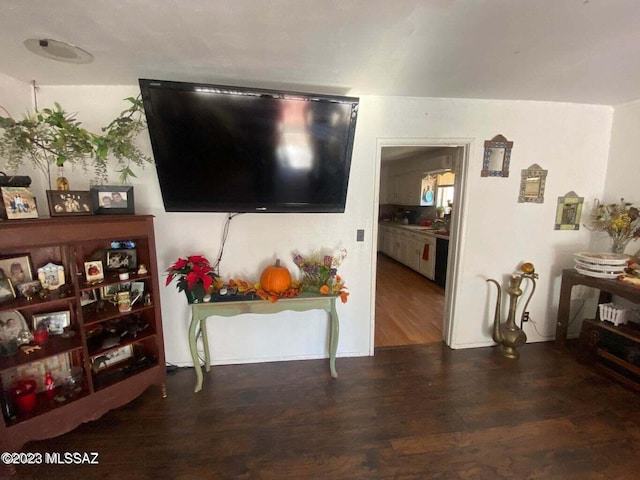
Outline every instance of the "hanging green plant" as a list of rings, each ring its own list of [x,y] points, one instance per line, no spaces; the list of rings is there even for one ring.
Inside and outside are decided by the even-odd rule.
[[[113,169],[119,174],[119,179],[123,183],[136,176],[133,167],[144,168],[145,164],[154,162],[151,158],[143,153],[135,144],[135,137],[147,127],[141,97],[124,99],[132,105],[122,112],[98,134],[87,131],[73,114],[68,113],[56,102],[53,107],[26,114],[22,120],[17,121],[3,108],[8,117],[0,117],[0,156],[6,160],[7,170],[15,174],[21,166],[28,162],[43,173],[51,186],[51,170],[53,166],[61,167],[69,164],[74,168],[78,167],[87,173],[92,166],[95,182],[102,184],[108,182],[108,166],[112,157],[117,161]]]

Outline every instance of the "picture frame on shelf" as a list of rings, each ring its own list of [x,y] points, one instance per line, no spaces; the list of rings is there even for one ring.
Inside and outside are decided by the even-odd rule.
[[[92,290],[88,290],[82,291],[80,298],[81,306],[85,306],[93,303],[97,301],[97,297],[96,292],[93,288]]]
[[[115,299],[116,295],[120,290],[120,285],[118,284],[111,284],[113,285],[109,285],[102,287],[100,293],[101,299],[110,301],[114,299]]]
[[[139,295],[139,296],[143,296],[144,294],[145,286],[145,282],[143,281],[134,281],[136,282],[131,282],[131,294],[132,298]]]
[[[33,280],[35,281],[26,282],[19,284],[16,288],[16,295],[29,300],[34,297],[42,290],[42,286],[40,280]]]
[[[84,262],[85,275],[87,283],[96,283],[104,280],[104,271],[102,261],[98,260],[96,261],[92,261]]]
[[[101,186],[93,186],[90,190],[94,213],[99,215],[108,214],[135,214],[134,195],[133,186],[113,186],[103,185]]]
[[[15,255],[0,257],[0,277],[5,276],[11,279],[12,284],[15,288],[23,283],[30,282],[34,279],[31,259],[28,253]]]
[[[108,249],[106,252],[106,269],[109,271],[115,271],[124,270],[131,271],[137,269],[137,253],[135,249]]]
[[[8,277],[4,276],[0,278],[0,303],[15,299],[16,298],[16,294],[11,281]]]
[[[39,314],[34,314],[32,318],[34,331],[44,325],[50,335],[63,335],[65,327],[69,327],[71,323],[71,312],[67,310],[65,311],[51,312]]]
[[[50,290],[55,290],[64,285],[66,280],[63,266],[52,263],[49,263],[37,269],[38,274],[38,278],[42,286],[42,288]]]
[[[3,217],[7,219],[21,219],[38,218],[38,214],[35,196],[29,187],[0,187],[2,198],[2,209],[4,213]]]
[[[92,215],[93,211],[91,196],[90,191],[68,190],[46,190],[50,216],[52,217],[63,216]]]
[[[129,344],[109,351],[101,355],[91,358],[92,370],[96,373],[115,364],[125,361],[134,356],[133,344]]]

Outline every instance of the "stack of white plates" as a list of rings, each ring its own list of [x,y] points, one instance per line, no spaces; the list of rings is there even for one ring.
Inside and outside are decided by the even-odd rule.
[[[598,278],[615,278],[622,274],[630,257],[628,255],[597,252],[580,252],[574,254],[575,268],[581,274]]]

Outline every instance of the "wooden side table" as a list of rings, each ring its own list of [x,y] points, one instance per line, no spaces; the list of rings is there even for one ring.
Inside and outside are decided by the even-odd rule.
[[[568,328],[570,312],[571,292],[574,286],[579,285],[595,288],[600,290],[599,300],[598,303],[606,303],[611,301],[612,294],[621,297],[635,303],[640,303],[640,287],[625,283],[615,279],[601,279],[584,275],[579,273],[573,269],[565,269],[562,273],[562,278],[557,319],[555,344],[559,347],[564,347],[566,340]],[[596,311],[595,319],[599,319],[599,312]]]
[[[218,316],[231,317],[237,315],[249,313],[264,314],[271,314],[286,311],[295,311],[300,312],[312,310],[323,310],[329,314],[330,320],[329,344],[330,366],[330,373],[333,378],[337,378],[335,363],[339,333],[339,322],[335,303],[338,296],[313,294],[305,292],[296,297],[279,299],[275,302],[258,299],[254,299],[220,302],[190,303],[192,316],[189,328],[189,344],[196,375],[196,384],[194,392],[201,391],[203,380],[202,368],[197,354],[196,341],[198,328],[202,332],[205,360],[205,369],[208,373],[211,368],[206,319],[210,316]]]

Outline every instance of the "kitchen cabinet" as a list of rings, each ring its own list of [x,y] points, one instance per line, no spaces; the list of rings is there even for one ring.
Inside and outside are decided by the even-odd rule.
[[[421,174],[418,172],[407,172],[409,173],[398,174],[393,177],[393,204],[402,205],[412,206],[419,205],[420,201],[421,187]]]
[[[436,251],[436,238],[431,232],[419,232],[413,231],[408,227],[385,225],[380,225],[379,230],[379,241],[378,250],[431,280],[435,279]]]

